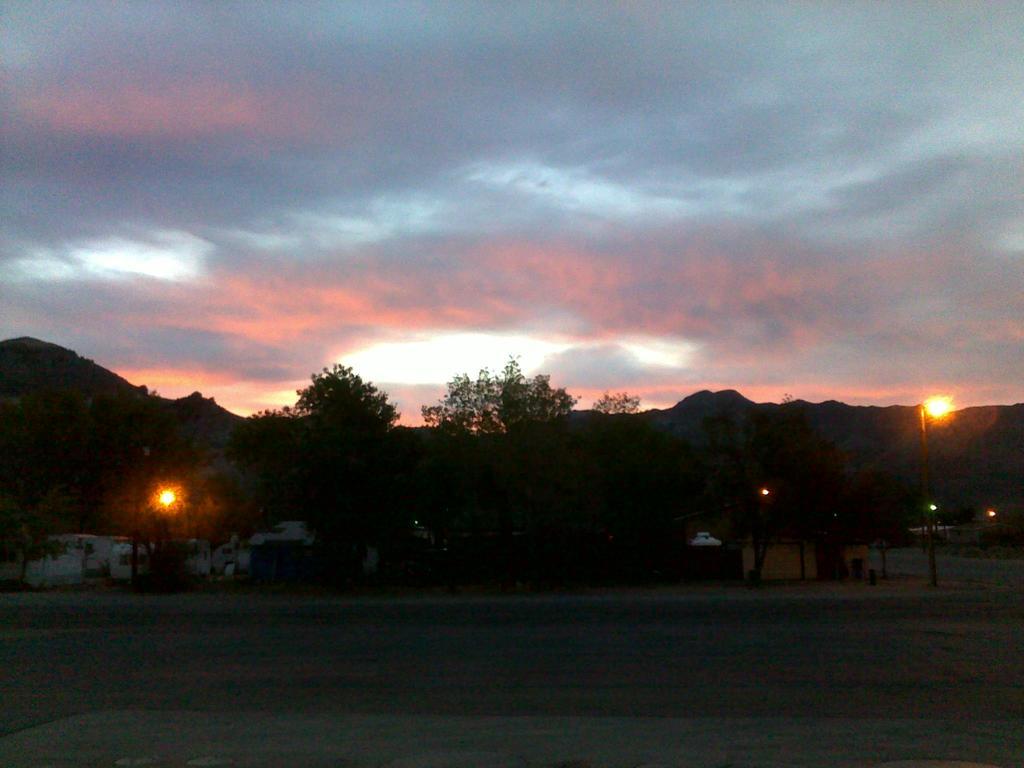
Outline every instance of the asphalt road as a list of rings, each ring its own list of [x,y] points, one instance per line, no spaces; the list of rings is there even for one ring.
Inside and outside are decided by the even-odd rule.
[[[221,712],[561,716],[929,718],[1024,718],[1024,596],[1017,590],[929,588],[906,583],[750,590],[741,587],[576,596],[470,597],[428,596],[399,599],[351,599],[252,594],[148,596],[69,593],[0,595],[0,735],[77,713],[131,709]]]

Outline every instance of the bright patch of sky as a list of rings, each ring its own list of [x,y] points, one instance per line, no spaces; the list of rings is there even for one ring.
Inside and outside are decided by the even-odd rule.
[[[525,335],[490,333],[439,333],[435,335],[418,335],[415,339],[377,343],[341,356],[340,361],[371,381],[402,384],[442,384],[463,373],[473,376],[483,368],[497,373],[512,358],[516,358],[525,374],[541,372],[553,356],[561,353],[594,350],[612,351],[619,350],[630,356],[640,365],[659,368],[680,369],[686,367],[692,359],[696,346],[679,338],[633,337],[609,346],[606,342],[552,339]]]
[[[337,249],[355,249],[396,238],[427,234],[449,228],[453,217],[442,199],[410,196],[406,198],[378,198],[361,207],[348,204],[326,202],[316,209],[287,212],[275,223],[258,223],[250,228],[235,228],[223,230],[220,234],[230,241],[258,250],[288,252],[294,255],[310,248],[320,250]]]
[[[140,240],[117,237],[81,242],[69,245],[62,252],[38,249],[32,255],[13,261],[8,271],[13,279],[35,281],[58,281],[82,279],[121,279],[138,276],[170,281],[192,280],[201,274],[205,260],[213,252],[213,245],[207,241],[182,231],[161,231],[152,234],[148,240]]]
[[[696,345],[681,339],[647,337],[626,339],[618,345],[630,354],[642,365],[666,368],[684,368],[690,364],[697,349]]]
[[[877,181],[890,169],[873,159],[850,166],[837,167],[833,162],[813,159],[765,172],[701,175],[679,169],[658,173],[630,184],[618,182],[583,168],[560,168],[531,161],[498,163],[476,163],[464,171],[463,178],[473,184],[529,200],[549,209],[616,220],[673,221],[705,216],[719,218],[727,216],[766,221],[779,217],[825,210],[831,206],[830,195],[851,185]]]
[[[687,213],[687,206],[683,201],[650,193],[641,187],[622,184],[602,177],[582,168],[559,168],[530,161],[494,163],[485,162],[472,165],[465,172],[465,179],[493,189],[509,191],[519,195],[538,198],[551,206],[577,212],[606,217],[654,216]]]
[[[1000,250],[1013,254],[1024,254],[1024,217],[1022,219],[1008,226],[998,239],[997,244]]]
[[[447,382],[455,376],[464,373],[474,376],[479,371],[485,368],[498,372],[513,356],[525,372],[535,371],[549,355],[569,349],[568,343],[543,340],[526,336],[488,333],[442,333],[431,336],[419,335],[416,339],[379,343],[341,356],[341,362],[351,367],[364,378],[372,381],[408,384],[434,384]]]
[[[422,234],[438,230],[441,226],[440,217],[442,206],[439,200],[416,199],[412,197],[407,199],[378,199],[371,201],[364,213],[333,213],[329,211],[305,212],[292,214],[289,218],[314,244],[322,247],[355,246],[375,243],[399,236]]]

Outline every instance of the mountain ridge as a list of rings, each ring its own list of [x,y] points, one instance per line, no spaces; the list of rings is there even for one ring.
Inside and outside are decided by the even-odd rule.
[[[830,400],[819,403],[796,400],[780,403],[755,403],[732,388],[716,392],[701,390],[685,397],[670,408],[646,410],[633,416],[697,445],[704,440],[703,422],[710,416],[727,415],[740,419],[752,412],[785,409],[801,409],[814,429],[845,452],[857,468],[877,468],[892,472],[909,484],[915,484],[920,464],[920,425],[917,405],[861,406]],[[948,419],[930,425],[932,484],[935,495],[960,505],[996,505],[1024,509],[1024,402],[1011,405],[972,406],[953,412]],[[88,396],[119,393],[156,398],[175,415],[184,434],[209,447],[219,458],[235,425],[245,420],[198,392],[178,399],[162,398],[66,348],[30,336],[0,341],[0,399],[15,397],[42,389],[75,389]],[[602,416],[592,411],[574,411],[573,420],[577,423]]]
[[[919,405],[859,406],[831,400],[816,404],[798,400],[781,403],[754,403],[731,389],[715,393],[705,390],[682,400],[671,408],[647,411],[637,415],[658,427],[698,445],[704,440],[704,422],[708,417],[723,415],[741,420],[752,412],[769,412],[789,409],[802,410],[814,430],[840,448],[856,468],[885,470],[894,474],[913,487],[918,481],[921,462]],[[1024,402],[1010,405],[972,406],[951,412],[945,419],[928,422],[931,488],[938,499],[957,505],[995,507],[1024,511]]]
[[[155,399],[175,416],[183,435],[211,449],[219,458],[235,425],[244,419],[196,391],[183,398],[163,398],[145,386],[133,384],[112,371],[71,350],[56,344],[31,337],[24,336],[0,341],[0,399],[16,399],[31,392],[47,390],[74,390],[89,398],[107,396],[149,397]]]

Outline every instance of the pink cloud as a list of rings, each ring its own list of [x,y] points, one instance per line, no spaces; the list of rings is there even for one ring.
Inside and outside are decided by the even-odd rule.
[[[225,133],[244,133],[274,137],[302,136],[314,133],[320,121],[313,101],[301,90],[292,90],[287,93],[261,93],[251,87],[212,80],[191,82],[154,82],[142,84],[51,86],[21,99],[21,109],[29,120],[55,130],[77,134],[111,136],[127,138],[186,139]]]
[[[508,240],[491,243],[452,246],[444,260],[372,261],[349,256],[345,261],[299,265],[267,262],[241,273],[216,266],[198,283],[135,283],[132,303],[106,302],[106,322],[217,335],[236,361],[246,360],[247,350],[258,350],[258,363],[294,368],[300,387],[309,373],[368,343],[448,330],[513,331],[593,345],[599,342],[614,350],[616,340],[631,334],[691,340],[698,350],[684,369],[667,369],[628,363],[613,387],[641,395],[645,407],[667,407],[696,390],[734,388],[755,400],[778,401],[785,392],[807,400],[837,399],[860,404],[914,403],[924,392],[940,387],[965,404],[1005,401],[1014,394],[990,381],[990,368],[970,365],[972,343],[1012,345],[1021,339],[1022,325],[992,311],[1001,299],[982,296],[958,314],[942,314],[923,324],[916,310],[900,314],[901,303],[937,295],[943,308],[955,300],[930,269],[936,264],[947,274],[964,266],[946,250],[893,252],[851,261],[792,258],[793,244],[759,245],[756,261],[728,255],[723,248],[700,242],[675,254],[637,241],[631,249],[593,253],[582,247]],[[169,370],[149,372],[143,382],[180,395],[199,389],[243,412],[293,402],[294,380],[245,383],[241,374],[210,372],[183,361],[180,377]],[[377,384],[400,393],[403,423],[418,424],[419,405],[433,402],[444,390]],[[583,408],[602,393],[581,371],[571,375],[574,379],[554,382],[579,397]],[[944,344],[954,344],[963,366],[954,372],[933,352]],[[906,294],[907,280],[921,288],[919,294]]]

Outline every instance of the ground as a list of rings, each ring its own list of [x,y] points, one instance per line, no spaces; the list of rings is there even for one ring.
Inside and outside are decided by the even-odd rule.
[[[1024,749],[1024,594],[1007,588],[948,585],[934,591],[918,580],[901,579],[880,584],[808,585],[751,590],[738,586],[522,596],[430,594],[387,598],[252,593],[139,596],[117,593],[41,593],[0,595],[0,691],[0,766],[128,765],[147,758],[163,765],[410,765],[422,766],[579,764],[635,766],[642,763],[688,766],[866,766],[925,757],[1020,765]]]

